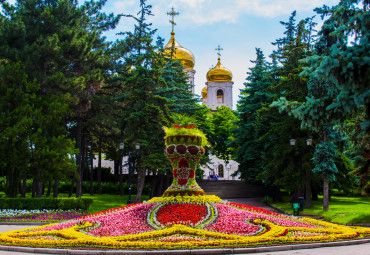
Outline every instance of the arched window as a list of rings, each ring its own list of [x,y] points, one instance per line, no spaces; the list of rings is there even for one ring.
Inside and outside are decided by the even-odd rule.
[[[220,90],[217,90],[217,103],[224,103],[224,93],[222,89],[218,89]]]
[[[223,178],[224,176],[224,167],[221,163],[218,167],[218,174],[220,178]]]

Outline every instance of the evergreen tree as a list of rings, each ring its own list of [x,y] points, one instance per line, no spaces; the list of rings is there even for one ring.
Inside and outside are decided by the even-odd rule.
[[[12,61],[22,61],[25,66],[25,70],[31,79],[35,78],[40,85],[38,96],[45,97],[55,95],[63,102],[67,102],[73,113],[69,113],[62,116],[64,120],[62,125],[69,127],[71,136],[75,139],[79,152],[76,159],[78,167],[76,196],[81,196],[82,192],[82,166],[84,151],[84,123],[87,113],[91,107],[91,102],[89,98],[104,82],[104,74],[109,64],[109,58],[105,51],[109,44],[104,41],[103,32],[115,27],[120,18],[113,15],[107,15],[100,11],[107,0],[89,1],[79,6],[77,1],[61,0],[46,1],[42,0],[18,0],[14,6],[2,3],[3,10],[2,21],[0,25],[0,55]]]
[[[369,66],[370,48],[369,44],[370,38],[370,33],[368,26],[370,19],[369,9],[370,5],[369,1],[349,0],[341,0],[338,5],[332,7],[324,6],[314,10],[323,17],[329,16],[319,32],[320,39],[316,46],[317,50],[315,55],[304,60],[309,66],[302,72],[302,76],[308,76],[317,81],[324,80],[328,85],[327,93],[319,96],[313,96],[307,99],[303,106],[299,107],[296,111],[300,116],[302,120],[302,124],[312,127],[318,127],[322,123],[344,123],[347,119],[352,118],[354,113],[359,112],[365,112],[365,115],[360,124],[362,131],[358,133],[357,139],[360,140],[366,139],[369,145],[370,121],[369,122],[370,107],[370,97],[369,84],[370,70]],[[368,179],[370,162],[369,153],[369,147],[367,146],[358,151],[360,153],[358,162],[363,162],[359,166],[359,171],[356,172],[362,175],[361,181],[365,191],[369,190],[370,182],[363,181]],[[349,41],[353,38],[352,42]]]
[[[66,127],[61,125],[62,117],[68,110],[68,106],[53,96],[45,97],[37,97],[40,85],[33,81],[29,81],[28,78],[20,64],[6,64],[0,66],[0,109],[2,114],[0,116],[0,152],[4,167],[7,172],[7,187],[6,191],[7,195],[13,197],[17,196],[18,191],[17,188],[21,178],[23,181],[22,197],[25,195],[25,187],[26,179],[31,173],[34,178],[34,187],[38,196],[41,196],[41,187],[40,182],[50,178],[63,177],[70,175],[75,169],[74,162],[68,157],[68,153],[74,153],[74,145],[72,141],[66,137],[67,132]]]
[[[129,15],[136,20],[135,28],[133,33],[129,32],[125,33],[126,37],[121,45],[127,47],[124,64],[130,72],[124,73],[121,78],[123,82],[123,86],[124,93],[120,96],[120,100],[124,106],[121,119],[123,136],[131,151],[134,143],[141,142],[140,156],[137,160],[138,186],[135,202],[140,202],[146,173],[146,170],[157,169],[163,168],[168,160],[165,159],[163,154],[164,144],[164,133],[163,128],[168,122],[169,118],[168,114],[167,99],[158,95],[159,90],[163,88],[164,82],[162,75],[162,63],[160,54],[156,50],[156,46],[153,45],[153,36],[156,31],[151,28],[151,24],[146,23],[148,16],[152,16],[151,9],[151,5],[147,5],[146,0],[140,0],[140,10],[137,17]]]
[[[333,174],[337,172],[337,168],[333,165],[334,159],[327,156],[334,156],[332,142],[328,138],[327,127],[342,122],[354,112],[364,107],[369,100],[367,87],[368,81],[368,72],[369,68],[362,62],[362,58],[357,58],[356,55],[364,56],[369,54],[368,44],[363,44],[363,39],[366,35],[367,29],[364,29],[363,20],[368,20],[369,16],[367,10],[369,5],[364,2],[363,9],[358,8],[356,5],[359,1],[341,1],[338,5],[331,8],[325,6],[315,10],[323,16],[331,16],[327,19],[319,32],[319,39],[315,46],[314,56],[307,58],[301,62],[310,65],[303,69],[301,76],[309,78],[307,85],[309,93],[307,99],[297,102],[288,102],[283,97],[277,105],[282,109],[287,110],[301,120],[301,127],[308,128],[320,135],[323,142],[317,145],[315,155],[315,159],[320,159],[320,165],[324,164],[329,166],[325,168],[318,166],[314,169],[321,173],[324,178],[324,210],[328,210],[329,198],[329,194],[328,181],[335,179]],[[349,46],[348,42],[350,33],[357,35],[353,46]],[[357,65],[353,70],[353,65]]]
[[[164,87],[158,91],[158,95],[165,97],[168,101],[168,107],[171,112],[187,114],[192,114],[199,109],[198,103],[199,99],[194,97],[194,96],[191,92],[191,85],[187,83],[187,74],[183,71],[183,67],[180,61],[169,58],[166,62],[163,69],[162,78],[164,79],[165,83]]]
[[[260,175],[264,181],[275,186],[282,187],[291,191],[293,195],[290,199],[297,199],[300,175],[298,161],[299,163],[299,153],[292,153],[289,141],[292,137],[297,140],[297,147],[302,146],[306,147],[305,140],[311,136],[306,130],[300,129],[300,121],[291,116],[285,112],[279,112],[274,108],[275,102],[268,107],[266,106],[259,110],[259,118],[261,123],[268,123],[269,129],[264,131],[263,126],[259,125],[261,132],[259,132],[260,141],[265,143],[266,147],[262,156],[266,165],[265,171]],[[278,81],[270,88],[275,100],[283,96],[290,101],[303,100],[307,95],[307,80],[300,77],[299,75],[302,70],[303,66],[300,60],[312,54],[313,28],[315,24],[311,18],[307,18],[296,23],[295,17],[297,12],[293,11],[288,22],[281,22],[286,28],[285,37],[276,40],[273,44],[278,47],[274,54],[281,66],[276,69],[276,64],[273,65],[276,71],[275,78],[278,77]],[[310,207],[311,203],[311,166],[309,162],[310,154],[306,154],[303,158],[303,170],[305,175],[306,197],[306,207]]]
[[[264,168],[262,160],[263,143],[259,142],[256,134],[255,125],[257,121],[258,110],[262,108],[263,104],[270,101],[268,89],[271,85],[271,80],[268,75],[269,71],[269,65],[266,61],[263,52],[257,48],[256,51],[256,60],[251,61],[255,66],[251,68],[245,83],[244,82],[245,88],[241,92],[237,107],[238,117],[237,128],[234,132],[235,140],[232,144],[236,149],[236,160],[239,164],[238,172],[240,173],[242,179],[247,181],[249,183],[254,183],[258,182],[257,176],[262,172]]]

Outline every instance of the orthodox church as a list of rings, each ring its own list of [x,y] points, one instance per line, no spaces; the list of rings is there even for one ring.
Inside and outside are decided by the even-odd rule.
[[[213,110],[211,111],[217,111],[216,107],[223,105],[232,109],[233,102],[232,93],[233,84],[232,77],[232,72],[221,64],[221,55],[219,51],[223,49],[219,46],[215,49],[218,51],[218,61],[215,67],[212,68],[207,72],[205,86],[202,90],[201,97],[202,104]],[[174,29],[175,22],[174,21],[174,17],[180,13],[174,11],[173,7],[171,11],[166,14],[172,16],[172,21],[171,19],[172,29],[170,41],[164,46],[166,52],[170,52],[173,46],[175,50],[173,57],[181,62],[184,67],[184,71],[188,76],[188,83],[192,85],[192,92],[194,95],[194,80],[196,71],[194,70],[195,60],[193,53],[189,50],[183,47],[176,41]],[[227,163],[213,155],[210,155],[211,162],[213,163],[212,170],[207,168],[203,168],[205,174],[204,178],[207,179],[213,176],[217,175],[220,180],[234,180],[239,178],[237,177],[231,177],[231,174],[235,172],[238,167],[238,163],[232,160]]]
[[[218,52],[218,61],[215,67],[212,68],[207,72],[205,86],[202,90],[201,95],[201,103],[216,112],[216,107],[224,105],[232,109],[233,102],[232,93],[233,84],[232,77],[232,72],[222,65],[221,62],[220,45],[216,49]],[[174,16],[179,14],[172,8],[171,12],[166,13],[172,17],[171,23],[172,27],[171,37],[168,43],[164,46],[165,52],[170,53],[172,47],[174,46],[175,50],[173,57],[181,62],[188,77],[188,83],[192,85],[191,91],[194,95],[194,80],[196,71],[194,70],[195,60],[193,53],[189,50],[181,46],[175,39],[174,24],[175,26]],[[220,180],[231,180],[240,179],[237,177],[233,177],[230,175],[238,169],[238,163],[232,160],[227,163],[214,155],[210,155],[210,159],[213,165],[209,168],[203,166],[204,174],[203,179],[208,179],[212,176],[218,176]],[[102,166],[109,167],[113,170],[114,168],[114,162],[103,159],[102,162]],[[129,173],[127,168],[123,166],[122,173],[127,174]],[[94,167],[97,166],[98,161],[94,159]],[[123,162],[127,162],[127,158],[123,158]]]

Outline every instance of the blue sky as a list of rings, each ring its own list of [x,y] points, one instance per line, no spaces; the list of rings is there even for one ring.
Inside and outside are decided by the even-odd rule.
[[[251,60],[255,59],[255,47],[261,48],[267,57],[275,47],[270,43],[283,36],[283,27],[278,21],[287,21],[291,12],[297,10],[297,20],[315,15],[314,8],[325,4],[330,6],[338,4],[339,0],[148,0],[147,3],[153,6],[152,11],[155,16],[150,19],[154,28],[158,28],[157,35],[165,39],[166,44],[169,39],[171,30],[170,17],[165,14],[173,7],[181,14],[175,17],[176,26],[175,31],[177,41],[184,47],[192,51],[195,57],[195,92],[199,95],[205,84],[207,71],[217,63],[217,53],[214,49],[219,45],[224,49],[221,53],[221,61],[223,65],[232,71],[234,84],[233,91],[233,100],[234,110],[238,100],[239,90],[243,88],[248,68],[252,66]],[[139,8],[139,0],[109,0],[103,10],[109,13],[137,14]],[[107,34],[108,40],[114,40],[118,37],[114,33],[133,29],[133,22],[123,17],[116,31]],[[318,15],[315,20],[321,25],[321,20]],[[11,4],[16,0],[10,0]]]
[[[202,89],[205,85],[207,71],[217,63],[217,53],[214,49],[219,45],[224,49],[221,53],[221,61],[223,65],[232,71],[234,84],[233,89],[233,105],[235,110],[239,95],[247,75],[248,68],[252,66],[251,60],[255,59],[255,47],[261,48],[267,57],[275,47],[270,43],[276,39],[282,37],[284,30],[279,21],[287,21],[292,11],[297,10],[297,20],[315,15],[314,8],[325,4],[330,6],[338,4],[339,0],[147,0],[153,6],[152,11],[155,16],[150,19],[154,27],[158,29],[157,35],[162,36],[167,44],[171,31],[170,16],[165,14],[173,7],[181,14],[175,17],[176,26],[175,27],[176,39],[182,46],[192,51],[195,57],[195,93],[200,94]],[[137,14],[139,0],[109,0],[105,8],[106,12]],[[133,23],[123,18],[117,30],[125,31],[133,28]],[[316,22],[322,24],[321,18],[317,15]],[[108,38],[115,38],[114,34],[110,34]]]

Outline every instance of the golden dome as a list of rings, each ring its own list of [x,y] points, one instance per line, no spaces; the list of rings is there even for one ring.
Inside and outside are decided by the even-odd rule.
[[[193,56],[192,52],[187,49],[182,47],[176,40],[174,36],[176,34],[173,32],[171,32],[171,38],[168,43],[164,46],[165,50],[163,51],[167,54],[170,54],[172,45],[174,44],[175,48],[175,53],[173,57],[177,60],[180,60],[185,69],[193,69],[195,62],[194,56]]]
[[[201,94],[203,99],[206,99],[207,97],[207,86],[206,86],[202,89]]]
[[[231,82],[232,78],[232,74],[231,71],[226,68],[221,64],[220,59],[221,58],[218,58],[218,62],[216,66],[207,72],[207,81],[209,82],[222,81]]]

